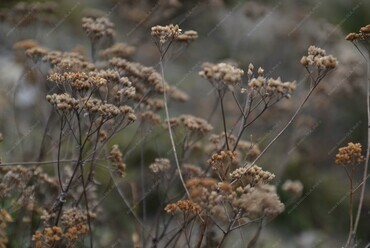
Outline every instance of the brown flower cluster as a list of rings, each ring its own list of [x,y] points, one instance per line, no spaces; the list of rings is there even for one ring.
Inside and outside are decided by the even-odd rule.
[[[241,195],[240,198],[234,201],[233,205],[243,209],[250,218],[266,217],[271,218],[275,217],[279,214],[283,212],[285,208],[284,204],[281,202],[276,192],[276,187],[272,185],[264,184],[258,184],[256,187],[250,188],[248,192]]]
[[[88,219],[87,213],[83,212],[80,210],[76,208],[72,208],[67,210],[62,214],[61,221],[62,225],[66,228],[64,235],[69,244],[69,245],[74,244],[81,237],[85,236],[89,234]],[[90,219],[93,219],[97,216],[93,213],[88,213]]]
[[[308,49],[308,55],[301,58],[301,64],[305,67],[313,66],[320,70],[327,70],[334,69],[337,65],[338,63],[337,58],[331,55],[326,55],[326,51],[320,48],[314,46],[310,46]]]
[[[225,179],[227,175],[227,173],[232,164],[236,161],[236,152],[230,151],[229,150],[225,151],[224,150],[217,153],[213,154],[209,160],[207,162],[211,165],[213,170],[218,174],[221,179]]]
[[[296,81],[290,82],[291,81],[283,82],[279,76],[277,79],[272,78],[268,78],[264,76],[264,70],[260,66],[257,71],[257,76],[253,76],[255,75],[254,66],[251,62],[248,67],[248,87],[253,91],[257,91],[260,96],[265,97],[272,97],[276,95],[280,98],[285,97],[289,98],[291,93],[295,90],[296,86]],[[242,93],[246,92],[247,90],[243,88]]]
[[[360,41],[364,41],[369,39],[370,35],[370,24],[367,25],[363,27],[361,27],[358,33],[350,33],[344,38],[347,40],[352,41],[350,42]]]
[[[291,195],[295,198],[297,198],[301,196],[303,191],[303,185],[300,181],[296,180],[292,181],[293,180],[286,180],[282,186],[282,190],[285,192],[289,193]]]
[[[364,158],[361,153],[362,153],[362,145],[359,143],[355,143],[350,142],[347,146],[339,148],[339,152],[336,155],[336,159],[335,163],[337,164],[344,165],[355,165],[360,164],[363,160]]]
[[[75,110],[79,108],[79,101],[77,100],[67,93],[62,93],[64,94],[57,94],[47,95],[46,98],[48,102],[54,106],[57,110],[66,111],[71,111]]]
[[[33,190],[33,187],[27,183],[34,177],[41,183],[45,183],[49,188],[55,188],[56,184],[56,179],[51,177],[46,174],[39,168],[35,169],[34,167],[30,166],[27,167],[18,165],[19,166],[0,166],[0,197],[5,198],[10,196],[15,191],[20,191],[25,196],[18,199],[21,200],[27,200],[26,198],[30,196],[25,194],[29,193],[28,192]]]
[[[88,90],[92,87],[98,87],[105,86],[107,83],[107,79],[104,78],[105,74],[94,71],[92,71],[87,73],[83,72],[74,72],[54,73],[50,74],[47,78],[49,80],[59,85],[69,86],[72,88],[71,89],[79,91],[84,90]]]
[[[58,5],[54,2],[50,1],[51,2],[20,2],[10,9],[0,9],[0,20],[4,22],[10,23],[15,25],[18,27],[29,25],[35,22],[39,22],[49,24],[55,23],[56,19],[55,16]]]
[[[83,18],[82,19],[82,27],[84,30],[92,40],[98,40],[104,37],[111,38],[115,36],[114,25],[108,18],[104,17],[99,17],[95,19],[91,17],[85,17]]]
[[[260,166],[254,165],[250,167],[242,167],[237,169],[230,173],[230,177],[233,179],[239,180],[244,185],[245,185],[249,184],[253,186],[258,184],[261,183],[268,183],[274,179],[275,177],[276,176],[268,171],[264,171]]]
[[[171,203],[166,206],[164,210],[168,213],[174,214],[177,210],[187,214],[191,214],[195,215],[200,213],[201,212],[201,208],[198,204],[193,202],[189,200],[181,200],[175,203]]]
[[[0,212],[0,247],[3,248],[7,247],[8,242],[7,233],[7,228],[9,223],[13,222],[13,220],[11,216],[6,209],[1,209]]]
[[[35,247],[38,248],[52,247],[56,244],[55,243],[63,239],[63,231],[60,227],[56,226],[52,226],[54,227],[47,227],[42,231],[44,232],[38,231],[36,231],[34,235],[32,237],[32,241],[36,242],[35,243]]]
[[[242,76],[244,75],[244,71],[243,70],[233,66],[229,64],[223,63],[214,64],[208,63],[204,63],[202,67],[202,71],[199,72],[199,75],[204,78],[208,80],[212,85],[218,89],[224,88],[225,85],[233,85],[238,84],[242,82]]]
[[[180,115],[179,117],[171,118],[169,121],[172,128],[177,128],[175,127],[183,126],[190,131],[196,133],[201,134],[205,134],[211,131],[213,128],[206,120],[190,115]]]
[[[128,45],[125,43],[115,43],[114,45],[106,49],[100,51],[99,54],[101,57],[108,58],[118,57],[123,58],[127,57],[131,55],[136,51],[135,47]]]
[[[162,26],[158,25],[151,28],[151,36],[157,40],[159,40],[160,44],[163,44],[169,41],[171,41],[177,37],[181,34],[181,30],[178,25],[177,25],[169,24],[171,25]]]
[[[225,182],[218,182],[216,179],[208,177],[196,177],[186,181],[186,186],[188,189],[192,200],[201,206],[202,209],[206,210],[207,213],[214,215],[222,219],[227,216],[225,214],[225,210],[223,207],[224,202],[232,199],[231,189],[232,189],[231,185]]]
[[[48,62],[52,67],[54,72],[59,72],[61,73],[66,71],[81,72],[87,72],[95,70],[95,65],[87,60],[84,56],[78,53],[74,52],[65,52],[55,51],[51,51],[41,58],[43,62]]]
[[[166,171],[170,169],[170,163],[169,159],[165,158],[156,158],[154,163],[150,164],[149,169],[155,174],[161,173]]]
[[[198,37],[198,33],[196,31],[192,30],[188,30],[183,33],[182,33],[175,37],[175,40],[181,42],[189,43],[195,41]]]
[[[161,122],[161,117],[157,114],[156,114],[152,111],[145,111],[141,113],[140,112],[140,116],[142,120],[147,122],[151,124],[160,124]]]
[[[116,168],[116,171],[120,177],[121,177],[125,176],[126,166],[126,165],[123,161],[123,157],[122,153],[119,148],[118,145],[113,145],[111,149],[109,158]]]

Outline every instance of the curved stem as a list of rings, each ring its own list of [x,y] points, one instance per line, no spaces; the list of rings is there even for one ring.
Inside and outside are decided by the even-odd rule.
[[[352,234],[352,238],[354,238],[355,237],[359,222],[361,216],[361,212],[363,204],[365,194],[366,186],[366,182],[367,178],[369,161],[370,151],[370,65],[369,60],[370,59],[366,58],[367,66],[367,119],[368,123],[367,142],[367,148],[366,152],[365,165],[363,175],[363,182],[361,190],[359,203],[353,230]]]
[[[170,118],[168,109],[167,98],[167,91],[165,83],[164,74],[163,56],[162,55],[160,59],[161,77],[162,75],[163,91],[164,103],[165,111],[167,122],[171,144],[177,168],[181,182],[184,188],[189,199],[191,199],[190,194],[185,184],[181,170],[179,162],[175,144],[174,140],[171,126],[170,122]]]
[[[318,83],[312,87],[302,102],[299,106],[296,111],[284,127],[264,149],[250,165],[249,163],[249,167],[250,166],[254,165],[261,157],[275,142],[286,130],[290,125],[296,117],[308,99],[311,95],[318,84]],[[247,162],[244,166],[244,167],[248,166],[248,163]]]

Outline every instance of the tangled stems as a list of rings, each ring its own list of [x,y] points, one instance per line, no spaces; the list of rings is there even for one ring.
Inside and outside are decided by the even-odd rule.
[[[312,85],[309,91],[306,96],[290,119],[282,129],[270,142],[261,152],[255,159],[252,163],[245,163],[244,168],[253,166],[262,156],[276,141],[287,129],[291,124],[303,107],[315,89],[319,84],[325,76],[326,76],[330,69],[328,70],[321,71],[319,70],[316,78],[314,78],[311,71],[306,67],[307,70],[311,79],[311,85]],[[235,180],[231,182],[235,184]]]

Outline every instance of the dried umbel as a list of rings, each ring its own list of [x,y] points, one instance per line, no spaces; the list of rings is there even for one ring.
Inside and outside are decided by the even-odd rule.
[[[250,184],[252,186],[256,185],[260,183],[268,183],[274,179],[275,177],[276,176],[268,171],[264,171],[260,166],[254,165],[250,167],[242,167],[237,169],[230,173],[230,177],[233,179],[240,181],[244,185]]]
[[[283,212],[285,208],[284,204],[281,202],[276,192],[276,187],[271,185],[263,184],[258,184],[256,187],[250,188],[248,193],[242,194],[239,199],[236,199],[233,204],[235,206],[244,210],[246,215],[251,218],[255,218],[262,217],[272,218]]]
[[[120,150],[118,145],[113,145],[110,152],[109,159],[113,164],[116,168],[116,170],[117,174],[121,177],[125,176],[126,165],[123,161],[123,156],[121,151]]]
[[[177,36],[175,38],[176,41],[188,43],[195,41],[198,37],[198,33],[196,31],[192,30],[188,30],[184,32],[185,33],[180,34]]]
[[[50,1],[51,2],[20,2],[16,4],[13,8],[9,9],[4,9],[0,10],[0,19],[4,21],[18,26],[16,27],[26,26],[35,22],[45,23],[46,24],[50,24],[55,23],[56,19],[55,16],[58,5],[54,2]]]
[[[9,223],[13,222],[13,220],[11,216],[6,209],[1,209],[0,212],[0,247],[3,248],[7,247],[8,241],[7,232],[7,228]]]
[[[365,41],[369,39],[370,35],[370,24],[367,25],[363,27],[361,27],[358,33],[349,33],[346,37],[345,39],[351,41],[351,42],[360,41]]]
[[[34,235],[33,234],[32,239],[35,243],[35,248],[51,247],[57,242],[62,240],[63,238],[63,231],[60,227],[56,226],[52,226],[54,227],[46,227],[42,232],[40,231],[36,231]]]
[[[335,163],[337,164],[344,165],[355,165],[360,164],[363,160],[364,159],[361,153],[362,153],[362,145],[359,143],[355,143],[350,142],[347,146],[339,148],[339,151],[337,155],[336,153],[336,159]]]
[[[182,212],[186,214],[190,214],[195,215],[199,214],[201,212],[201,208],[198,204],[193,202],[189,200],[181,200],[177,202],[169,204],[165,207],[165,211],[168,213],[174,214],[177,210]]]
[[[56,73],[52,73],[48,76],[48,80],[52,81],[61,86],[68,86],[73,90],[81,91],[82,90],[88,90],[92,88],[96,88],[107,85],[107,80],[98,72],[94,71],[86,73],[84,72],[72,72]]]
[[[114,45],[106,49],[102,50],[99,52],[99,56],[106,58],[120,57],[123,58],[129,57],[131,55],[135,52],[136,48],[125,43],[115,43]]]
[[[61,221],[62,225],[66,227],[66,230],[64,235],[67,240],[71,244],[75,243],[78,239],[85,236],[89,234],[88,219],[88,218],[93,219],[97,216],[93,213],[87,213],[76,208],[72,208],[67,210],[62,214]]]
[[[151,28],[151,35],[154,39],[159,41],[160,44],[163,44],[169,41],[171,41],[177,37],[181,34],[181,30],[178,25],[177,25],[169,24],[171,25],[163,26],[158,25]]]
[[[46,100],[50,103],[58,110],[65,111],[71,111],[75,110],[79,108],[78,104],[80,102],[67,93],[62,93],[64,94],[57,94],[47,95]]]
[[[85,57],[78,53],[74,52],[67,52],[53,51],[49,51],[44,57],[43,55],[42,61],[44,62],[48,62],[53,69],[53,72],[60,72],[58,73],[67,72],[87,72],[95,70],[95,65],[87,60]]]
[[[285,193],[286,192],[291,195],[292,195],[292,197],[296,198],[300,197],[303,191],[303,185],[300,181],[296,180],[292,181],[294,180],[287,179],[282,186],[282,189]]]
[[[290,98],[291,93],[296,89],[296,82],[294,81],[290,82],[290,81],[283,82],[280,77],[276,78],[277,79],[271,78],[267,78],[264,74],[264,70],[260,66],[257,71],[257,75],[255,76],[254,68],[253,64],[249,64],[248,69],[248,86],[249,90],[245,89],[242,89],[242,93],[251,91],[256,93],[263,98],[268,104],[274,96],[278,98],[270,104],[272,104],[279,100],[283,98]]]
[[[336,58],[334,56],[330,55],[326,55],[326,51],[320,48],[314,46],[310,46],[308,49],[308,54],[307,56],[303,56],[300,61],[303,66],[307,68],[310,66],[312,66],[318,69],[319,70],[329,70],[333,69],[337,66],[338,62]]]
[[[199,72],[199,75],[204,78],[208,80],[216,89],[223,89],[225,86],[232,85],[240,84],[242,81],[242,76],[244,75],[244,71],[243,70],[226,63],[213,64],[209,63],[204,63],[202,67],[202,71]]]
[[[161,173],[166,171],[170,169],[170,163],[169,159],[165,158],[156,158],[154,163],[152,163],[149,167],[150,170],[155,174]]]
[[[115,36],[114,25],[108,18],[104,17],[99,17],[95,19],[90,17],[84,17],[82,20],[82,27],[88,35],[92,40],[98,40],[102,38],[111,38]]]
[[[207,162],[211,165],[213,170],[217,173],[219,177],[223,180],[225,179],[229,170],[229,169],[236,159],[236,152],[235,152],[227,150],[225,151],[221,151],[212,155],[211,158]]]
[[[194,133],[201,134],[205,134],[211,131],[213,128],[206,120],[190,115],[181,115],[181,116],[174,118],[170,118],[169,122],[172,128],[178,127],[179,126],[183,126],[191,132]]]
[[[141,113],[139,114],[141,115],[139,115],[141,119],[142,120],[151,124],[160,124],[161,122],[161,117],[157,114],[156,114],[152,111],[145,111]]]
[[[196,177],[186,181],[186,187],[188,188],[192,201],[196,202],[202,209],[206,210],[206,213],[213,214],[217,212],[218,214],[217,218],[222,218],[226,211],[218,211],[220,207],[228,197],[231,191],[231,187],[228,183],[222,182],[218,182],[216,179],[208,177]]]

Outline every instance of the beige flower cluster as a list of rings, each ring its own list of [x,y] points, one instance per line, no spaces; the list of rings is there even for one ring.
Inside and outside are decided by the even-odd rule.
[[[355,143],[350,142],[347,146],[339,148],[339,152],[336,155],[336,159],[335,163],[337,164],[346,165],[354,165],[359,164],[363,161],[364,157],[362,155],[362,145],[359,143]]]
[[[258,184],[261,183],[268,183],[274,179],[275,177],[276,176],[268,171],[264,171],[260,166],[254,165],[250,167],[241,167],[237,169],[230,173],[230,177],[237,180],[241,181],[243,185],[249,184],[253,186]]]
[[[104,17],[99,17],[95,19],[91,17],[86,17],[82,18],[82,27],[91,39],[96,40],[100,39],[104,37],[113,38],[111,37],[115,36],[114,25],[108,18]]]
[[[249,189],[249,192],[242,194],[239,199],[236,199],[233,203],[233,205],[244,210],[249,218],[253,218],[264,217],[272,218],[283,212],[285,208],[284,204],[281,202],[276,192],[276,187],[272,185],[264,184],[258,184],[257,186]]]
[[[183,126],[192,132],[203,134],[210,132],[213,128],[206,120],[190,115],[180,115],[179,117],[175,117],[170,119],[169,122],[172,128]]]
[[[169,204],[165,207],[165,212],[173,214],[178,210],[184,213],[191,214],[198,214],[201,212],[201,208],[198,204],[193,202],[189,200],[181,200],[177,202]]]
[[[154,38],[159,40],[160,44],[163,44],[174,39],[180,35],[182,30],[180,29],[178,25],[169,24],[171,25],[162,26],[158,25],[151,28],[151,36]]]
[[[57,109],[63,111],[70,111],[75,110],[79,108],[79,101],[67,93],[57,94],[54,93],[54,94],[46,96],[47,101],[51,104]]]
[[[175,37],[175,40],[181,42],[189,43],[195,41],[198,37],[198,33],[196,31],[192,30],[188,30],[183,33],[182,33]]]
[[[149,167],[149,168],[154,174],[158,174],[159,173],[164,172],[170,169],[170,163],[169,159],[165,158],[156,158],[154,163],[152,163]]]
[[[244,71],[243,70],[233,66],[229,64],[223,63],[214,64],[208,63],[204,63],[202,67],[202,71],[199,72],[199,75],[204,78],[208,80],[212,85],[218,89],[222,89],[224,85],[233,85],[238,84],[242,82],[242,76],[244,75]]]
[[[346,37],[345,39],[353,42],[356,41],[364,41],[369,39],[370,35],[370,24],[367,25],[363,27],[361,27],[358,33],[349,33]]]
[[[338,62],[336,58],[334,56],[330,55],[326,55],[326,51],[320,48],[314,46],[310,46],[308,49],[308,55],[301,58],[301,64],[306,67],[313,66],[317,67],[316,68],[321,70],[326,69],[333,69],[337,66]]]
[[[100,51],[99,54],[102,57],[107,58],[111,58],[116,57],[125,58],[131,55],[136,51],[135,47],[128,45],[125,43],[115,43],[114,45],[106,49]]]
[[[110,152],[109,158],[111,162],[115,165],[116,169],[116,171],[120,177],[121,177],[125,176],[126,166],[126,165],[123,161],[123,156],[118,146],[119,145],[113,145]]]

